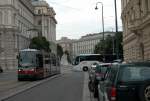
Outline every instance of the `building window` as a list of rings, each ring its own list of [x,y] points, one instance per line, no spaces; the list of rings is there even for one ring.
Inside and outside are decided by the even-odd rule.
[[[41,10],[38,10],[38,14],[42,14]]]
[[[0,12],[0,24],[2,24],[2,12]]]
[[[41,25],[42,23],[42,21],[40,19],[38,22],[38,25]]]
[[[148,11],[148,1],[150,0],[145,0],[145,3],[146,11]]]

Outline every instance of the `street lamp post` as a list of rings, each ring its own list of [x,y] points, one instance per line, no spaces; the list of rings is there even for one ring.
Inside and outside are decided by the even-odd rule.
[[[102,7],[102,27],[103,31],[102,42],[104,42],[104,22],[103,9],[103,3],[101,2],[97,2],[96,5],[95,10],[99,9],[98,8],[97,5],[100,3]],[[104,48],[103,46],[102,53],[103,57],[103,61],[105,61],[104,52]]]
[[[103,3],[101,2],[97,2],[96,5],[95,10],[99,9],[98,8],[97,5],[100,3],[102,7],[102,22],[103,34],[102,40],[104,41],[104,22],[103,9]]]

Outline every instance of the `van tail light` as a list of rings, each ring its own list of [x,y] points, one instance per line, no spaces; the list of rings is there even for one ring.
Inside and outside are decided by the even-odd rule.
[[[98,73],[96,73],[96,76],[100,76],[100,74]]]
[[[110,97],[111,101],[116,101],[116,95],[117,91],[116,93],[116,88],[114,87],[111,88]]]

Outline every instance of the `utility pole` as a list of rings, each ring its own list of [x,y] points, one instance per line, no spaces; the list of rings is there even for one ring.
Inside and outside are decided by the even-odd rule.
[[[116,35],[115,33],[116,37],[116,54],[118,60],[119,58],[119,47],[117,33],[118,35],[118,27],[117,14],[117,7],[116,0],[114,0],[115,10],[115,23]]]

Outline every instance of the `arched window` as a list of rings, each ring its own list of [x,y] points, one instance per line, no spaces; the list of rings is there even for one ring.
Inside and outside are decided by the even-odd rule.
[[[41,10],[38,10],[38,14],[41,14],[42,13]]]
[[[42,21],[40,19],[38,22],[38,25],[41,25],[42,23]]]

